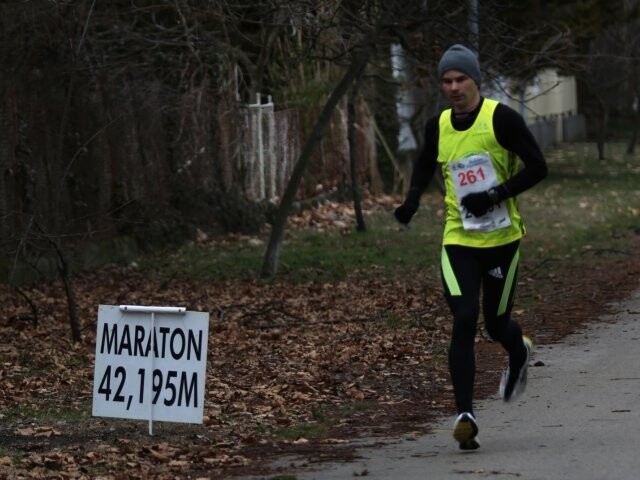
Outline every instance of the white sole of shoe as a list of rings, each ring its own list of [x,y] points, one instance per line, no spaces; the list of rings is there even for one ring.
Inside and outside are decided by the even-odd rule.
[[[525,391],[527,380],[527,375],[528,365],[532,355],[533,348],[533,344],[530,338],[526,336],[523,336],[523,341],[526,351],[526,358],[524,363],[520,370],[512,392],[508,399],[504,397],[507,383],[510,371],[509,367],[503,372],[499,388],[499,396],[506,402],[512,401],[519,397]]]
[[[477,438],[478,428],[473,416],[467,413],[464,413],[459,415],[454,424],[453,437],[459,444],[460,449],[465,450],[474,450],[479,448],[479,443]]]

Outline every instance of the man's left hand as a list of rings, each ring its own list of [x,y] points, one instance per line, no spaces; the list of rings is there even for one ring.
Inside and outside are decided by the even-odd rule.
[[[486,192],[481,192],[471,193],[465,196],[461,201],[461,205],[464,207],[472,214],[476,217],[480,217],[486,214],[489,208],[493,206],[493,202],[488,193]]]

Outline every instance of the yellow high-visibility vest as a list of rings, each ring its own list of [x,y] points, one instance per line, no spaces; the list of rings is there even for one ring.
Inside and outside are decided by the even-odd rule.
[[[442,112],[439,118],[438,162],[441,166],[445,184],[445,200],[446,212],[443,239],[443,245],[454,244],[475,247],[490,247],[503,245],[520,239],[526,232],[515,197],[505,200],[511,225],[488,232],[464,230],[458,200],[456,195],[450,167],[452,163],[477,154],[489,154],[499,184],[503,182],[518,172],[518,157],[501,146],[496,139],[492,119],[498,101],[485,99],[473,124],[468,130],[462,131],[455,130],[451,122],[452,110],[448,109]]]

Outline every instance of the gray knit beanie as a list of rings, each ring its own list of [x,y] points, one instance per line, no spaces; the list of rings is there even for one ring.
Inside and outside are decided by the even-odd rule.
[[[438,78],[441,79],[444,73],[449,70],[457,70],[464,73],[474,80],[479,87],[481,83],[481,75],[479,62],[477,56],[468,48],[460,44],[455,44],[445,51],[438,65]]]

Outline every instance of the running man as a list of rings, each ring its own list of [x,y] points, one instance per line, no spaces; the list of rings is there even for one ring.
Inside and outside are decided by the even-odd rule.
[[[515,197],[547,177],[547,168],[544,156],[522,117],[508,106],[480,95],[481,73],[477,56],[463,45],[455,44],[445,51],[438,65],[438,74],[443,92],[452,106],[426,122],[423,148],[415,161],[406,200],[393,213],[401,224],[408,225],[419,206],[420,197],[440,164],[445,182],[445,200],[446,212],[441,259],[441,270],[444,293],[453,318],[449,355],[449,366],[458,414],[454,424],[453,436],[463,450],[478,449],[478,427],[473,407],[475,368],[474,344],[481,297],[486,330],[490,337],[501,344],[508,354],[508,366],[502,377],[499,391],[504,402],[512,401],[524,391],[532,345],[530,340],[523,336],[521,328],[511,317],[519,263],[519,242],[526,232]],[[521,169],[518,158],[525,165]]]

